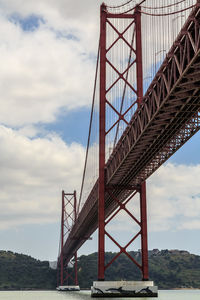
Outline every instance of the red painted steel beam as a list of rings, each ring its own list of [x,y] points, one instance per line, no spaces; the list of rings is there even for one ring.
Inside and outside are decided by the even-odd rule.
[[[101,4],[100,21],[100,111],[99,116],[100,114],[99,125],[99,183],[98,206],[98,280],[104,280],[104,276],[105,252],[105,237],[104,233],[105,227],[105,141],[106,131],[105,127],[106,101],[106,8],[105,4]]]
[[[143,181],[140,186],[140,205],[141,227],[141,241],[142,263],[142,270],[143,280],[148,280],[149,276],[148,275],[148,253],[147,232],[147,225],[146,192],[146,181]],[[137,69],[137,86],[138,106],[140,106],[142,102],[143,96],[143,75],[142,54],[142,44],[141,23],[141,8],[140,6],[136,6],[135,12],[136,20],[136,57],[137,65],[136,63]]]
[[[63,263],[63,254],[64,238],[64,191],[62,191],[62,209],[61,224],[61,261],[60,265],[61,263],[60,272],[60,284],[62,287],[63,283],[63,274],[64,270]]]
[[[146,194],[146,181],[145,181],[141,184],[140,197],[140,206],[141,224],[141,242],[142,260],[142,266],[143,280],[148,280],[149,277],[148,272],[148,251],[147,232],[147,213]]]
[[[75,285],[78,285],[78,265],[77,250],[74,254],[74,261],[75,259],[74,265],[75,281]],[[77,219],[77,200],[76,191],[74,191],[74,223],[76,223]]]
[[[136,6],[135,13],[136,34],[136,61],[137,75],[136,73],[137,79],[137,98],[138,104],[139,106],[142,102],[143,96],[143,75],[142,56],[142,43],[141,24],[141,10],[140,6]]]

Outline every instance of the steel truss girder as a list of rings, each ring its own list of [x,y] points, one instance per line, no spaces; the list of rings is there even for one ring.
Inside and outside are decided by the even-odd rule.
[[[200,30],[200,11],[198,2],[196,7],[192,12],[165,59],[143,99],[141,106],[134,115],[129,125],[118,143],[106,165],[106,184],[118,186],[114,194],[121,203],[131,194],[131,188],[124,191],[124,186],[137,187],[139,182],[147,178],[185,143],[200,129],[200,98],[199,94],[200,86],[200,38],[199,34]],[[78,217],[78,221],[73,227],[69,237],[65,244],[64,251],[70,257],[74,250],[78,249],[84,242],[83,236],[90,236],[97,228],[97,209],[98,190],[99,182],[97,180],[83,208]],[[105,198],[105,216],[107,217],[118,207],[107,192]],[[184,85],[184,93],[181,92]],[[145,154],[143,157],[141,153]]]
[[[197,113],[200,109],[199,104],[199,78],[195,78],[195,71],[199,70],[200,38],[199,32],[200,28],[200,20],[199,3],[190,16],[188,20],[168,54],[145,95],[141,106],[134,115],[129,125],[125,131],[113,152],[107,164],[106,173],[108,182],[115,184],[124,184],[128,183],[137,184],[141,182],[153,173],[164,161],[162,158],[158,164],[151,163],[156,153],[156,159],[165,157],[166,160],[199,129],[199,122],[193,120],[199,118]],[[187,132],[187,138],[184,138],[184,126],[193,127],[189,135]],[[174,141],[181,135],[183,140],[175,146]],[[166,147],[174,150],[167,153],[166,154]],[[189,85],[192,78],[193,85]],[[148,171],[142,170],[146,167]],[[187,78],[188,73],[191,76]],[[184,91],[182,87],[184,83]],[[169,146],[173,144],[173,148]]]

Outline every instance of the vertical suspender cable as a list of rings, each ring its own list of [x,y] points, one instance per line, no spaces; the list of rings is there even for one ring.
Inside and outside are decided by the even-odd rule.
[[[127,85],[125,81],[124,86],[122,98],[120,109],[120,114],[122,114],[122,111],[125,97],[126,91],[126,87]],[[120,119],[118,123],[117,122],[117,127],[115,137],[113,146],[115,147],[117,140],[117,138],[119,130],[119,125]],[[129,58],[128,63],[128,67],[130,66],[132,53],[132,49],[130,48]],[[133,47],[135,32],[135,30],[133,30],[132,40],[131,43],[131,47]],[[126,75],[126,82],[128,79],[129,69],[128,68]]]

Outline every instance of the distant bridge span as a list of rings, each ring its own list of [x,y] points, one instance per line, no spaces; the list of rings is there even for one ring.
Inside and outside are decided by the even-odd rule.
[[[200,6],[198,2],[167,55],[164,61],[143,98],[141,105],[135,113],[112,153],[106,165],[105,172],[107,190],[105,194],[105,213],[107,218],[116,208],[117,204],[108,192],[112,190],[113,196],[122,202],[135,190],[171,156],[200,129]],[[97,180],[90,193],[65,243],[63,250],[63,254],[68,262],[73,255],[98,227],[98,190],[99,184]]]

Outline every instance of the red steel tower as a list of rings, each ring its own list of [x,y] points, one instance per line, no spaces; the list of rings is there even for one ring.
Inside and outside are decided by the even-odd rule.
[[[76,221],[77,217],[77,205],[76,190],[72,193],[66,193],[62,190],[62,204],[61,225],[61,245],[60,254],[60,258],[58,262],[58,286],[68,285],[69,283],[69,278],[71,284],[78,285],[77,266],[77,252],[75,252],[73,258],[71,262],[67,261],[63,252],[64,243],[71,230],[71,229]],[[71,266],[69,268],[69,264],[70,262]]]
[[[146,181],[135,187],[121,186],[109,186],[106,181],[106,156],[105,152],[106,142],[106,137],[110,129],[106,129],[106,106],[112,107],[112,104],[107,96],[108,92],[110,92],[118,81],[122,80],[124,84],[130,87],[137,100],[135,104],[138,108],[141,104],[143,95],[143,82],[142,59],[141,19],[140,7],[136,6],[133,13],[121,13],[115,14],[108,12],[106,5],[102,3],[101,7],[100,28],[100,108],[99,131],[99,180],[98,213],[98,280],[103,281],[105,277],[105,271],[114,261],[119,255],[123,253],[129,257],[137,266],[142,271],[142,280],[148,280],[148,259],[147,236],[147,223],[146,200]],[[123,209],[131,218],[135,222],[139,225],[140,231],[123,247],[106,231],[106,225]],[[116,44],[121,39],[135,56],[135,60],[130,63],[124,72],[113,65],[110,59],[109,53]],[[109,263],[105,264],[105,239],[106,235],[119,248],[119,252]],[[127,249],[139,236],[141,239],[141,263],[139,263],[128,253]],[[126,206],[128,203],[138,192],[140,196],[140,219],[139,221]],[[116,211],[108,218],[105,215],[105,196],[106,192],[117,203],[118,207]],[[118,76],[115,82],[108,86],[106,75],[108,66],[115,70]],[[126,191],[132,189],[132,193],[122,204],[114,194],[115,189],[120,189],[120,191],[126,193]],[[124,28],[122,32],[110,21],[117,18],[126,20],[129,19],[130,21],[126,28]],[[126,32],[131,26],[135,26],[135,47],[126,39]],[[126,74],[135,63],[136,77],[136,88],[133,87],[133,82],[129,82],[128,78]],[[107,44],[107,26],[115,32],[116,37],[115,41],[109,46]],[[118,122],[122,120],[127,123],[125,116],[122,112],[118,111]],[[116,122],[109,127],[112,128],[118,123]],[[132,108],[133,104],[131,104],[127,111]]]

